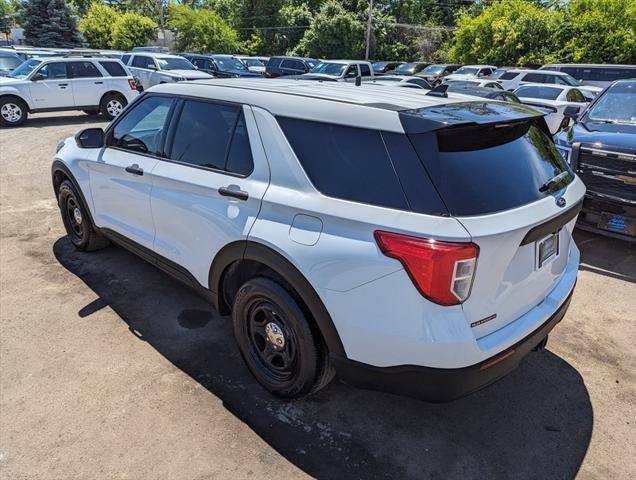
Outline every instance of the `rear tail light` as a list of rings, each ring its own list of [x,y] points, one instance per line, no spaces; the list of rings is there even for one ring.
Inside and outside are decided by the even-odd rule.
[[[383,254],[400,261],[416,287],[423,296],[436,303],[443,305],[456,305],[466,300],[469,296],[476,268],[476,263],[479,251],[479,247],[473,243],[456,243],[439,241],[382,231],[375,231],[374,235],[377,243]]]
[[[137,84],[135,79],[128,79],[128,82],[132,90],[136,90],[137,88]]]

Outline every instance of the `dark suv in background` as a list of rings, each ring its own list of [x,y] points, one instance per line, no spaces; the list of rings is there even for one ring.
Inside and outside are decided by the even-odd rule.
[[[555,136],[556,147],[584,182],[587,188],[582,210],[579,216],[577,226],[583,229],[592,231],[634,242],[636,241],[636,80],[618,80],[611,85],[597,97],[577,119],[573,126]]]
[[[455,64],[433,64],[429,65],[416,75],[421,77],[427,80],[432,86],[436,86],[440,84],[444,77],[454,72],[461,67],[461,65]]]
[[[277,56],[272,58],[271,56],[266,66],[265,76],[271,78],[290,75],[301,75],[309,72],[313,68],[320,63],[319,60],[308,58],[285,56]]]
[[[229,55],[210,55],[186,53],[178,54],[185,58],[200,70],[210,74],[217,78],[255,77],[261,77],[264,76],[260,73],[249,71],[245,64],[236,57]]]

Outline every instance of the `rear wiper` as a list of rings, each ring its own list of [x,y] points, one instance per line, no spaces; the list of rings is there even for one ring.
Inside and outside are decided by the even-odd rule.
[[[564,171],[549,180],[548,180],[543,184],[539,187],[539,192],[543,192],[547,191],[550,187],[560,182],[565,179],[569,175],[569,171]]]

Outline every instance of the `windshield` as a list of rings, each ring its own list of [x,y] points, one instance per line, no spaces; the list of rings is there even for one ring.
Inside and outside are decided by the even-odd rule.
[[[309,67],[311,69],[315,68],[320,62],[317,60],[310,59],[308,60],[306,59],[305,61]]]
[[[563,90],[559,88],[538,86],[529,86],[525,87],[521,87],[514,92],[518,97],[535,98],[549,100],[556,100],[562,91]]]
[[[507,69],[496,69],[491,75],[490,73],[490,78],[498,78],[508,71]]]
[[[562,74],[561,78],[567,85],[574,86],[578,86],[579,84],[576,79],[574,79],[571,75],[567,74],[563,75]]]
[[[586,114],[587,120],[592,121],[618,123],[636,124],[636,82],[630,82],[626,83],[618,83],[608,89],[594,104]]]
[[[408,72],[413,70],[417,67],[417,63],[407,63],[399,66],[394,70],[397,72]]]
[[[43,61],[36,59],[31,59],[26,61],[21,64],[14,70],[8,75],[9,77],[22,79],[27,77],[34,69],[38,65]]]
[[[23,61],[17,57],[11,56],[0,56],[0,71],[10,71],[14,69],[19,66]]]
[[[161,70],[195,70],[194,66],[190,62],[183,58],[161,57],[157,57],[156,59],[158,63]]]
[[[313,73],[323,74],[337,77],[342,75],[342,74],[347,67],[347,65],[338,63],[323,62],[312,68],[310,72]]]
[[[245,58],[247,59],[243,59],[243,61],[247,66],[256,67],[261,67],[265,65],[260,61],[260,60],[252,58]]]
[[[375,69],[381,69],[385,68],[388,64],[388,62],[376,62],[372,64],[372,67]]]
[[[478,74],[479,68],[462,67],[460,68],[453,73],[455,74],[474,75]]]
[[[217,64],[222,71],[236,70],[246,70],[245,64],[236,58],[231,57],[227,57],[215,56],[214,59]]]
[[[438,74],[442,72],[444,70],[444,66],[442,65],[430,65],[423,70],[424,73]]]

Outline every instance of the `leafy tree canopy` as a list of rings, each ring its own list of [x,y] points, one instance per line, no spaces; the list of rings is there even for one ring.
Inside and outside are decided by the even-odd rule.
[[[117,9],[108,6],[100,2],[94,2],[80,22],[79,27],[83,35],[84,41],[92,48],[107,49],[112,47],[113,41],[113,34],[116,23],[121,19],[121,14]]]
[[[149,18],[134,12],[128,12],[123,14],[114,26],[112,38],[112,47],[116,49],[125,50],[130,50],[136,46],[142,46],[157,38],[158,26],[153,20]]]
[[[218,13],[212,10],[203,8],[195,11],[191,7],[184,5],[171,5],[168,14],[168,27],[176,32],[176,48],[180,51],[223,53],[234,53],[238,51],[240,43],[238,37],[237,32],[226,24]]]

